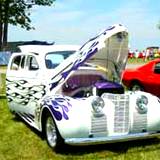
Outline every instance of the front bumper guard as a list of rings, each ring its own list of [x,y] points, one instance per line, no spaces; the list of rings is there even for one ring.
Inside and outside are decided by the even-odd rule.
[[[136,140],[141,139],[150,138],[158,136],[160,136],[160,132],[152,133],[144,132],[146,133],[138,133],[123,135],[119,136],[115,136],[101,137],[84,138],[69,138],[65,139],[65,143],[70,145],[77,146],[91,145],[102,144],[110,143],[121,142],[132,140]]]

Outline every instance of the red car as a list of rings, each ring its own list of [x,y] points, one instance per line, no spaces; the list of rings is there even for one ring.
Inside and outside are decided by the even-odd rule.
[[[159,97],[160,97],[160,59],[155,59],[141,66],[134,69],[127,69],[123,71],[122,76],[122,81],[125,86],[130,90],[140,90],[151,93]]]

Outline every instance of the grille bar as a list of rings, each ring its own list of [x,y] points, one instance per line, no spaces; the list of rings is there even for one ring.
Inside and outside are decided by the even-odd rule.
[[[114,95],[116,94],[105,94],[104,97],[109,99],[113,102],[115,106],[114,121],[114,132],[117,133],[122,133],[129,132],[129,95],[118,94]]]
[[[147,114],[143,114],[143,115],[138,113],[138,112],[139,111],[135,112],[133,116],[134,116],[133,127],[131,132],[134,133],[142,132],[143,130],[147,130]]]
[[[92,117],[91,126],[91,134],[102,133],[107,133],[107,117],[104,115],[100,117],[97,117],[93,115]]]

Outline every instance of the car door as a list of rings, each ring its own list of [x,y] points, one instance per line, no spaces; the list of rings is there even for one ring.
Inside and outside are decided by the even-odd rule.
[[[9,66],[7,70],[6,83],[6,91],[7,97],[9,104],[10,109],[14,111],[18,111],[18,112],[22,110],[22,107],[25,91],[24,91],[22,86],[25,81],[23,78],[24,72],[24,67],[26,56],[24,55],[20,55],[16,54],[11,60],[11,63],[9,63]]]
[[[160,62],[156,62],[153,66],[152,68],[152,72],[149,74],[148,72],[147,77],[147,79],[146,77],[147,81],[146,86],[147,91],[155,95],[160,96]]]
[[[11,110],[13,110],[30,123],[34,123],[35,115],[37,107],[37,103],[42,96],[44,96],[45,92],[45,86],[42,82],[40,68],[37,59],[36,55],[19,55],[14,58],[12,64],[11,63],[11,68],[8,73],[7,76],[8,97],[10,105]]]
[[[30,119],[34,119],[35,115],[38,105],[38,101],[44,96],[46,92],[45,88],[46,88],[44,83],[43,85],[43,79],[40,68],[40,64],[38,61],[36,56],[34,55],[28,55],[26,58],[25,68],[25,72],[22,76],[22,77],[24,81],[23,88],[25,91],[25,98],[23,102],[25,115],[29,116],[26,118]]]
[[[153,81],[155,83],[153,83],[155,87],[154,91],[154,95],[155,93],[159,98],[160,96],[160,62],[158,62],[154,65],[153,74],[154,74]]]

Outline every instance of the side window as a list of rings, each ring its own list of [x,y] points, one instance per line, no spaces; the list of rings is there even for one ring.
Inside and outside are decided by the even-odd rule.
[[[19,56],[21,55],[17,56],[13,59],[13,60],[11,64],[11,68],[9,69],[13,70],[17,70],[22,69],[24,68],[25,60],[25,56]]]
[[[33,71],[40,69],[39,68],[38,62],[37,61],[35,57],[33,56],[28,56],[27,60],[27,64],[28,70]]]
[[[160,63],[156,63],[158,64],[155,64],[154,71],[154,73],[159,74],[160,74]]]
[[[25,64],[25,56],[22,56],[21,63],[20,65],[22,69],[24,68]]]

